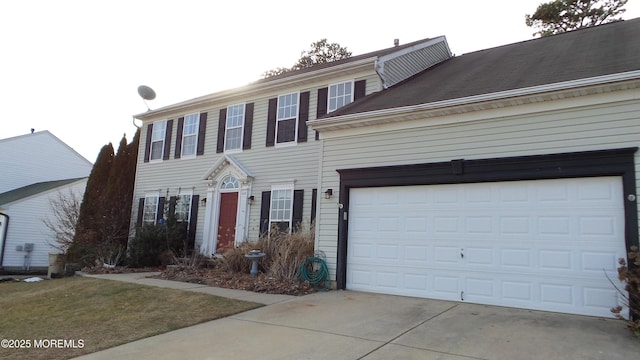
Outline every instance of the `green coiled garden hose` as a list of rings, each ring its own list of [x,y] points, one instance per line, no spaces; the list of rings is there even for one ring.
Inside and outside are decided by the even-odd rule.
[[[319,257],[309,257],[298,267],[298,276],[304,280],[309,282],[312,286],[317,287],[325,291],[329,290],[330,286],[329,271],[325,261]]]

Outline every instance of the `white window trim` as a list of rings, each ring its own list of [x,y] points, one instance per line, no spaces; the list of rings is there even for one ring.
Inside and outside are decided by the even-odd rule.
[[[276,116],[276,124],[274,137],[274,141],[275,147],[286,147],[293,146],[297,145],[298,131],[298,121],[300,109],[300,91],[282,94],[278,95],[277,99]],[[280,98],[283,96],[291,95],[293,94],[297,94],[296,110],[294,120],[295,125],[294,136],[294,140],[288,142],[278,143],[278,128],[280,120],[288,120],[292,119],[291,117],[279,119]]]
[[[327,103],[326,105],[327,109],[327,113],[330,113],[339,109],[341,108],[339,107],[335,109],[331,110],[329,105],[331,96],[330,95],[330,90],[332,86],[335,86],[348,83],[351,83],[351,89],[350,102],[351,104],[354,100],[355,87],[355,82],[352,78],[352,80],[350,80],[334,83],[328,85],[327,92]],[[349,104],[346,104],[342,106],[345,106]]]
[[[294,184],[290,183],[291,184],[282,184],[272,185],[271,190],[270,202],[269,211],[269,228],[271,230],[272,222],[276,221],[279,222],[283,222],[280,220],[272,220],[272,213],[273,193],[274,190],[289,190],[291,194],[291,201],[289,209],[289,225],[288,227],[290,232],[292,227],[293,215],[294,191],[295,191]]]
[[[155,225],[157,221],[158,210],[159,202],[159,193],[145,193],[144,199],[143,212],[142,224],[145,225]],[[153,223],[146,222],[145,219],[145,212],[147,205],[147,199],[150,198],[155,198],[156,200],[156,206],[153,215]]]
[[[180,191],[176,196],[176,208],[177,206],[177,200],[179,196],[189,196],[189,201],[188,206],[187,217],[186,222],[190,222],[191,209],[193,197],[193,191]],[[174,209],[174,215],[176,215],[176,209]]]
[[[231,154],[234,153],[239,153],[243,151],[244,139],[244,132],[246,112],[246,103],[240,103],[227,106],[227,114],[225,120],[225,127],[224,132],[225,130],[224,141],[224,147],[223,152]],[[241,129],[240,144],[239,148],[235,149],[226,149],[228,142],[228,137],[227,139],[228,131],[227,123],[229,112],[229,108],[238,106],[243,106],[243,111],[242,124],[239,128]],[[237,128],[239,127],[234,127]]]
[[[149,162],[162,162],[164,159],[165,142],[166,138],[167,124],[167,120],[165,119],[166,120],[161,120],[153,122],[153,126],[149,148]],[[154,143],[153,139],[153,135],[157,128],[160,123],[162,123],[164,127],[164,130],[161,142],[162,142],[162,146],[161,147],[162,151],[159,159],[152,159],[153,151],[153,145]],[[155,142],[160,142],[160,140],[159,140]]]
[[[197,148],[199,132],[199,122],[200,114],[198,113],[191,113],[193,114],[188,114],[184,116],[183,129],[181,142],[181,159],[192,159],[197,157]],[[184,129],[186,124],[186,120],[187,116],[191,116],[193,115],[197,116],[196,117],[195,146],[194,152],[193,154],[185,155],[184,152],[185,148],[184,144],[185,138]],[[194,135],[189,135],[192,136]]]

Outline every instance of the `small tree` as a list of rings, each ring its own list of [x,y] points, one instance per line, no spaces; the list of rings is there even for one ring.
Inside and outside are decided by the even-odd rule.
[[[543,37],[585,27],[587,27],[623,20],[617,16],[627,11],[623,8],[629,0],[555,0],[547,3],[540,4],[533,15],[525,15],[525,21],[527,26],[540,29],[532,35],[539,35]]]
[[[283,74],[290,71],[307,68],[317,64],[329,63],[330,62],[345,59],[350,57],[352,53],[337,43],[328,43],[326,38],[324,38],[311,44],[309,50],[301,52],[301,56],[295,64],[290,68],[280,67],[267,71],[262,74],[263,79],[273,76]]]
[[[72,191],[70,188],[67,193],[57,192],[56,197],[49,200],[52,217],[44,218],[43,223],[54,236],[54,242],[47,242],[63,254],[66,254],[73,242],[80,213],[81,202],[81,198]]]

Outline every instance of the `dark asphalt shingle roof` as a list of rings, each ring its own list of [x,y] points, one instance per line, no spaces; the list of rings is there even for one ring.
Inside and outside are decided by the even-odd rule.
[[[373,57],[380,57],[430,40],[430,38],[426,38],[420,40],[371,52],[351,57],[344,59],[321,64],[316,64],[310,67],[288,72],[278,75],[258,80],[252,83],[253,84],[266,83],[274,80],[281,79],[300,74],[310,72],[343,64],[354,62]]]
[[[504,91],[632,71],[640,70],[640,18],[637,18],[559,34],[470,53],[449,59],[409,79],[390,88],[371,95],[331,113],[329,117],[436,102]]]
[[[9,203],[41,193],[63,186],[64,186],[85,178],[75,178],[71,179],[68,179],[36,183],[12,190],[5,192],[0,194],[0,205]]]

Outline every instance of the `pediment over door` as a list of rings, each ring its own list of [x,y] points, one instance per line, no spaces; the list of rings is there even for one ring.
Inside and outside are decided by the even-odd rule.
[[[202,179],[202,180],[206,181],[209,187],[214,187],[218,182],[227,177],[231,176],[239,180],[241,183],[246,184],[252,181],[254,177],[249,170],[245,167],[235,158],[229,155],[222,155],[205,174]]]

